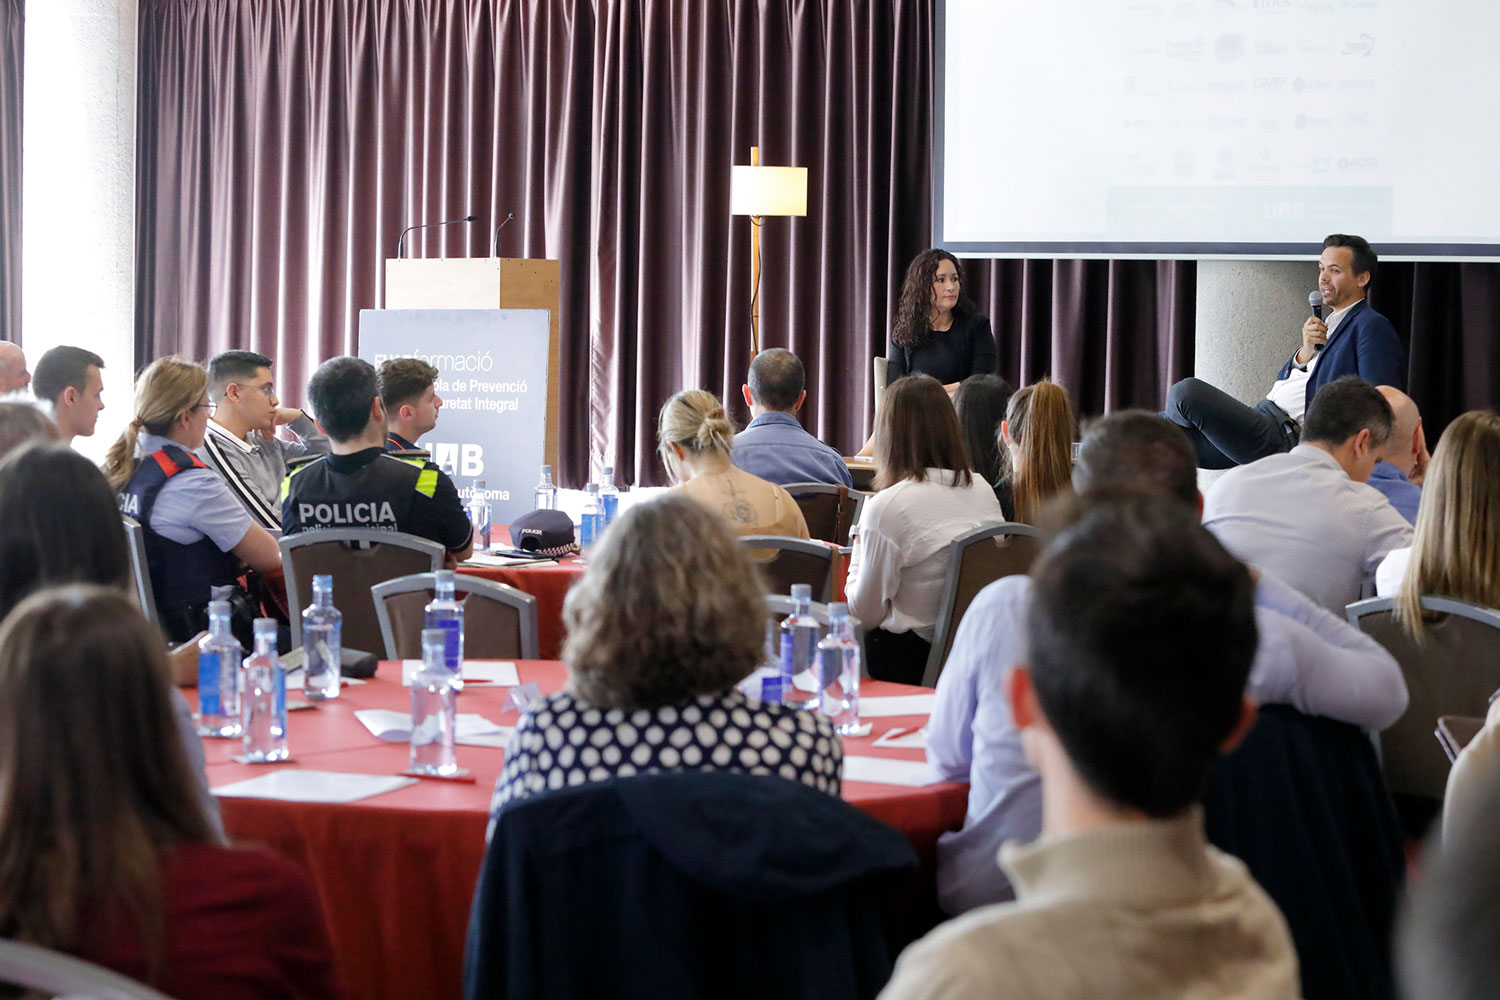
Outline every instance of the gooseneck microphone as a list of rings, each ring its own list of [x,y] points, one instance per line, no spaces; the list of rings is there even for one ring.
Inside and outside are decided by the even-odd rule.
[[[404,257],[404,243],[406,235],[415,230],[461,223],[472,223],[478,221],[478,216],[470,214],[464,217],[424,224],[412,225],[402,231],[398,240],[397,258]]]
[[[514,213],[510,212],[500,224],[495,229],[492,240],[492,257],[498,257],[498,244],[500,233],[507,224],[515,218]]]
[[[1323,317],[1324,299],[1320,290],[1315,289],[1308,296],[1308,303],[1313,316],[1321,320]],[[1315,353],[1319,352],[1326,346],[1325,343],[1318,343],[1314,345]]]

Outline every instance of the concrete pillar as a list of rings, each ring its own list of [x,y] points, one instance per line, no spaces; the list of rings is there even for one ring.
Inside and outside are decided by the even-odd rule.
[[[84,347],[104,357],[104,404],[94,437],[73,442],[80,451],[98,460],[130,420],[134,368],[135,164],[137,0],[48,0],[27,5],[25,24],[23,171],[22,344],[32,367],[45,350],[63,343]]]
[[[1301,341],[1301,328],[1308,315],[1307,295],[1317,287],[1317,262],[1311,256],[1307,262],[1208,260],[1198,262],[1195,320],[1195,375],[1251,406],[1267,394],[1278,371]],[[1218,473],[1200,471],[1200,487],[1206,489]]]

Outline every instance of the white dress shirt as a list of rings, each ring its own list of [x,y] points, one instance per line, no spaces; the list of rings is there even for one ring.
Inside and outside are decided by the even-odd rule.
[[[1307,384],[1321,356],[1321,352],[1315,352],[1313,358],[1304,366],[1298,366],[1294,356],[1287,378],[1276,381],[1267,395],[1268,399],[1282,409],[1289,416],[1300,423],[1305,415]],[[1326,337],[1331,339],[1336,328],[1349,311],[1364,299],[1360,299],[1330,314],[1326,322]]]

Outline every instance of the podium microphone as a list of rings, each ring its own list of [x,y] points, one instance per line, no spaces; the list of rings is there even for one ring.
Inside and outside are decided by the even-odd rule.
[[[492,257],[498,257],[498,243],[500,232],[508,223],[514,219],[514,213],[510,212],[500,224],[495,229],[492,241]]]
[[[470,223],[478,221],[478,217],[472,214],[464,217],[437,222],[410,226],[402,231],[398,240],[398,247],[397,258],[404,257],[404,243],[406,235],[415,230],[461,223]]]
[[[1321,320],[1323,318],[1324,300],[1320,290],[1315,290],[1308,294],[1308,303],[1313,316]],[[1315,345],[1315,353],[1321,351],[1325,345],[1323,342]]]

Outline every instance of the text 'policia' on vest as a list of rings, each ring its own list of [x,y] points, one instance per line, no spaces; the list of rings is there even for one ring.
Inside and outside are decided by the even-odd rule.
[[[397,457],[381,452],[360,468],[347,472],[333,470],[324,456],[297,467],[284,480],[281,493],[284,534],[336,528],[365,528],[392,531],[410,531],[412,500],[417,494],[433,498],[438,482],[438,469],[422,458]]]

